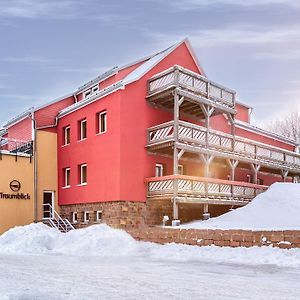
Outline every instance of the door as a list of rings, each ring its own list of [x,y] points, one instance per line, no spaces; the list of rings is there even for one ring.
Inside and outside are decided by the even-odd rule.
[[[54,192],[52,191],[44,191],[43,194],[43,219],[48,219],[53,217],[54,197]]]

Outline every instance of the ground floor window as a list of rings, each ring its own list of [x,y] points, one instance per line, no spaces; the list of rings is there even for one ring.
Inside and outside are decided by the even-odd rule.
[[[72,223],[76,224],[78,221],[78,216],[77,212],[72,212]]]
[[[90,218],[90,213],[87,211],[85,211],[84,214],[84,222],[87,223],[89,222]]]
[[[96,211],[96,222],[101,222],[102,220],[102,211]]]

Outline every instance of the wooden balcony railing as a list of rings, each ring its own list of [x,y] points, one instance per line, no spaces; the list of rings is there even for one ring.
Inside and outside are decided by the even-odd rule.
[[[214,204],[225,204],[230,202],[231,204],[242,205],[246,204],[250,201],[257,195],[267,189],[267,186],[264,186],[250,183],[224,180],[211,178],[198,177],[183,175],[171,175],[169,176],[146,178],[148,197],[173,197],[173,188],[176,180],[178,185],[178,200],[184,202],[190,201],[191,202],[207,202],[209,198]]]
[[[209,149],[237,156],[242,160],[247,159],[253,160],[255,162],[263,162],[267,164],[272,164],[281,167],[285,167],[292,168],[296,170],[300,170],[300,154],[272,146],[250,140],[237,136],[233,137],[232,135],[213,130],[209,130],[209,134],[208,143]],[[207,128],[183,121],[179,121],[178,132],[178,137],[179,141],[188,144],[201,146],[202,150],[206,143]],[[166,123],[155,126],[148,129],[148,146],[159,144],[165,141],[174,141],[174,122],[171,121]]]
[[[207,79],[207,78],[200,75],[189,70],[183,68],[179,66],[175,66],[167,70],[152,77],[148,82],[148,96],[150,96],[161,91],[163,91],[171,87],[180,87],[191,92],[199,95],[205,98],[214,102],[231,108],[235,108],[235,92],[216,83]]]

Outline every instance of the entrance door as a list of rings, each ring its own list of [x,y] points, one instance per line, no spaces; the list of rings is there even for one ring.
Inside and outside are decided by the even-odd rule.
[[[54,197],[54,192],[52,191],[44,191],[43,194],[43,217],[44,219],[48,219],[53,217]]]

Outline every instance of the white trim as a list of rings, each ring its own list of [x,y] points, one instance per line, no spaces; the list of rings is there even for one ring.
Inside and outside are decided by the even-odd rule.
[[[64,127],[63,130],[63,134],[64,134],[63,138],[64,144],[61,146],[66,146],[70,144],[71,140],[71,138],[70,133],[71,135],[71,131],[70,129],[71,129],[70,125],[68,125]],[[67,142],[67,136],[66,131],[69,129],[69,142]]]
[[[155,166],[155,177],[160,177],[164,176],[164,165],[160,163],[156,163]],[[161,175],[158,175],[156,171],[157,171],[157,168],[160,169]]]
[[[72,222],[73,224],[77,224],[78,222],[78,213],[76,212],[72,212]],[[76,221],[75,218],[75,214],[76,216]]]
[[[51,210],[51,214],[49,211],[50,216],[49,214],[49,217],[44,217],[44,210],[43,213],[43,219],[50,219],[52,214],[53,217],[54,213],[54,191],[44,190],[43,191],[43,204],[45,204],[44,201],[44,194],[46,193],[50,193],[51,195],[51,205],[52,209]]]
[[[82,141],[86,139],[87,137],[87,119],[85,118],[86,119],[81,119],[83,120],[79,121],[80,125],[80,137],[78,141]],[[85,123],[85,137],[83,137],[83,123]]]
[[[100,112],[96,115],[98,115],[98,130],[97,135],[103,134],[107,132],[107,112],[105,109],[104,111]],[[104,125],[105,129],[104,131],[100,130],[102,129],[101,123],[102,124],[101,120],[101,116],[105,116],[104,121]]]
[[[84,211],[84,223],[89,223],[90,219],[90,211]],[[87,220],[87,216],[88,214],[88,218]]]
[[[98,210],[100,211],[96,211],[96,222],[101,222],[102,220],[102,210]],[[101,217],[99,219],[99,215],[100,213]]]
[[[87,185],[87,163],[82,164],[78,165],[80,166],[80,183],[77,185],[80,186]],[[82,171],[85,166],[86,170],[86,180],[84,183],[83,178],[83,171]]]
[[[63,188],[70,188],[71,184],[70,186],[70,182],[71,168],[69,167],[65,168],[64,169],[64,184]],[[67,186],[66,184],[68,180],[67,179],[67,174],[69,171],[69,183]]]

